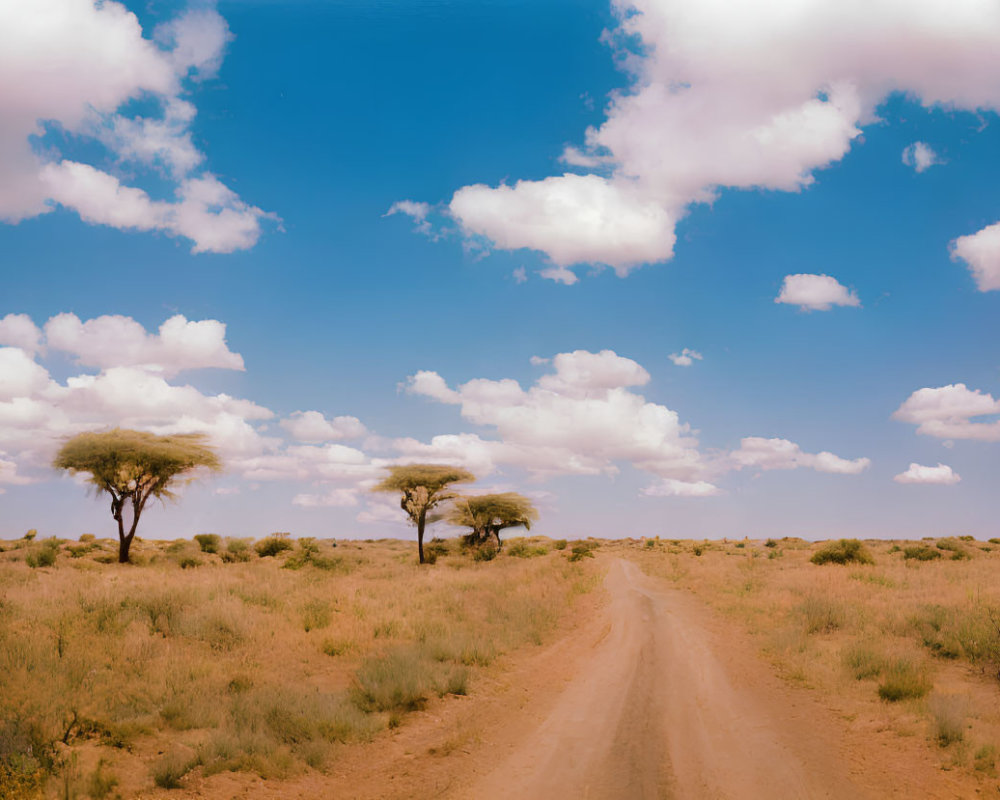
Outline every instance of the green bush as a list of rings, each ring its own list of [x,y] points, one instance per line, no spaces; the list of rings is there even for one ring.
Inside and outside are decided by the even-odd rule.
[[[768,538],[765,543],[764,546],[768,548],[775,548],[778,546],[778,542],[772,538]]]
[[[472,549],[472,556],[474,561],[479,562],[483,562],[492,561],[498,554],[499,550],[493,541],[488,541]]]
[[[211,533],[195,534],[194,539],[198,544],[202,552],[212,554],[218,553],[221,541],[221,536]]]
[[[203,562],[199,559],[192,557],[186,557],[179,560],[179,565],[182,569],[186,569],[195,568],[201,566]]]
[[[547,548],[541,545],[531,545],[522,538],[518,538],[509,542],[506,552],[510,556],[524,558],[530,558],[545,555],[549,552]]]
[[[904,559],[909,560],[928,561],[942,558],[942,553],[938,550],[925,545],[920,545],[908,547],[903,549]]]
[[[591,543],[587,542],[580,542],[572,546],[568,559],[571,562],[576,562],[580,561],[584,558],[594,558],[593,550],[595,546]]]
[[[37,529],[30,529],[24,534],[23,539],[27,541],[31,541],[35,539],[37,535]]]
[[[95,535],[91,533],[85,533],[80,535],[78,541],[85,544],[90,543],[95,543],[96,539]]]
[[[273,557],[282,552],[294,549],[294,545],[290,542],[288,533],[279,532],[274,533],[258,542],[253,546],[259,557]]]
[[[32,568],[47,567],[55,566],[60,546],[60,542],[56,537],[52,537],[43,541],[40,547],[35,548],[26,555],[25,560],[28,566]]]
[[[813,555],[810,560],[813,564],[821,565],[830,563],[841,564],[855,563],[860,564],[874,564],[874,560],[871,554],[861,541],[854,539],[841,539],[827,544]]]
[[[221,554],[223,562],[230,563],[247,562],[251,560],[253,556],[253,552],[248,541],[244,539],[228,539],[226,545],[226,550]]]
[[[567,546],[567,540],[563,539],[559,539],[561,540],[556,540],[553,544],[554,549],[559,550],[565,550]]]

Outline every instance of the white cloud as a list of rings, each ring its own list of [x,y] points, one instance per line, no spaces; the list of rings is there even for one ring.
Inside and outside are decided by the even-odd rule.
[[[16,314],[10,313],[0,320],[0,345],[7,345],[19,348],[31,356],[43,349],[42,333],[27,314]]]
[[[663,479],[643,489],[641,493],[646,496],[663,497],[703,497],[714,496],[724,493],[718,487],[706,481],[685,482],[672,479]]]
[[[960,259],[966,263],[979,291],[983,292],[1000,289],[1000,223],[995,223],[973,234],[959,237],[951,243],[952,260]]]
[[[225,20],[212,8],[193,9],[156,30],[155,42],[145,37],[136,17],[118,2],[87,0],[9,0],[0,5],[0,106],[5,110],[0,125],[0,220],[14,222],[48,212],[55,202],[76,211],[85,221],[129,230],[160,231],[192,240],[194,252],[228,252],[253,246],[260,234],[260,220],[271,216],[246,203],[209,172],[195,173],[205,159],[192,142],[191,125],[197,109],[184,97],[190,84],[215,74],[230,36]],[[174,196],[156,201],[140,188],[122,185],[118,178],[97,166],[61,159],[55,140],[45,135],[50,129],[102,143],[115,163],[157,168],[168,174]],[[128,117],[119,112],[130,101],[141,98],[159,106],[160,115]],[[43,140],[38,150],[31,141],[38,136]]]
[[[516,284],[522,284],[528,280],[526,268],[522,266],[517,268],[512,272],[512,276]]]
[[[797,305],[802,309],[827,311],[834,305],[857,307],[861,304],[856,294],[842,285],[833,277],[823,274],[794,274],[785,276],[779,296],[773,302],[778,303]]]
[[[765,470],[783,470],[801,468],[810,468],[819,472],[839,474],[857,474],[867,469],[870,465],[870,459],[864,457],[851,460],[842,458],[825,450],[815,454],[804,452],[799,445],[788,440],[779,438],[746,437],[741,440],[740,448],[730,453],[728,459],[734,468],[755,467]]]
[[[402,200],[393,203],[389,209],[383,216],[387,217],[397,214],[403,214],[410,217],[414,223],[414,230],[420,233],[433,236],[432,226],[427,218],[432,209],[429,203],[409,200]]]
[[[913,167],[917,173],[921,173],[930,167],[934,165],[942,163],[941,159],[930,146],[920,140],[907,146],[902,152],[902,161],[905,165]]]
[[[894,476],[894,481],[904,484],[926,484],[949,485],[957,484],[961,479],[959,475],[953,471],[951,467],[940,463],[935,467],[925,466],[915,463],[911,463],[908,469],[904,472]]]
[[[182,315],[174,315],[160,326],[158,335],[148,334],[142,326],[132,318],[118,315],[102,316],[83,322],[74,314],[63,313],[49,319],[44,327],[46,344],[51,349],[70,353],[80,365],[104,368],[123,366],[136,367],[170,377],[182,370],[210,368],[244,370],[244,362],[240,355],[229,350],[225,339],[226,325],[216,320],[189,321]]]
[[[304,507],[347,507],[359,505],[358,489],[342,488],[333,488],[322,494],[316,494],[304,493],[298,494],[292,499],[292,504]]]
[[[684,348],[681,353],[671,353],[668,357],[674,365],[687,367],[692,365],[694,360],[702,360],[703,356],[699,352]]]
[[[611,0],[619,25],[607,35],[632,78],[629,88],[611,95],[602,125],[586,130],[583,145],[566,147],[564,163],[600,172],[559,175],[491,187],[480,184],[457,189],[448,208],[468,237],[484,237],[501,249],[529,248],[543,252],[559,269],[548,276],[568,283],[569,266],[580,263],[608,264],[621,276],[641,263],[667,260],[673,254],[675,224],[694,203],[711,202],[721,188],[799,191],[814,182],[813,172],[843,159],[865,126],[877,121],[876,108],[893,92],[905,93],[924,105],[973,110],[1000,108],[1000,87],[990,77],[1000,71],[1000,15],[993,4],[979,0],[874,0],[866,4],[807,0],[767,0],[751,4],[722,0]]]
[[[473,379],[452,391],[436,373],[423,372],[411,378],[406,390],[460,405],[462,417],[475,424],[495,428],[500,440],[486,441],[471,433],[448,438],[436,437],[430,446],[408,441],[405,453],[425,457],[432,448],[445,448],[450,457],[464,451],[468,463],[518,466],[541,478],[569,474],[592,475],[617,473],[619,462],[630,462],[634,467],[664,477],[687,481],[699,479],[706,466],[688,425],[681,423],[676,412],[647,400],[627,388],[647,384],[650,375],[636,362],[608,350],[597,353],[582,351],[557,354],[553,359],[553,372],[543,376],[526,391],[514,380]]]
[[[964,382],[935,388],[923,388],[914,392],[892,415],[894,419],[917,425],[917,433],[944,439],[976,439],[986,441],[1000,441],[1000,419],[989,421],[973,421],[978,417],[990,417],[1000,415],[1000,401],[995,400],[990,394],[968,389]]]
[[[367,433],[367,429],[358,418],[351,416],[338,416],[329,421],[319,411],[296,411],[280,422],[281,427],[285,428],[294,438],[301,442],[316,443],[333,440],[354,439],[362,437]]]

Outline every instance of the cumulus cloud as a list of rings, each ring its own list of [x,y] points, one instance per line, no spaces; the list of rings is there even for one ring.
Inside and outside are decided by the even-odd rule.
[[[1000,223],[995,223],[973,234],[959,237],[951,243],[952,260],[961,260],[966,263],[979,291],[983,292],[1000,289]]]
[[[894,481],[904,484],[921,484],[954,485],[961,480],[960,476],[952,470],[950,466],[939,463],[936,467],[925,466],[915,463],[911,463],[908,469],[904,472],[894,476]]]
[[[189,321],[182,315],[175,315],[161,324],[158,334],[149,334],[141,324],[128,316],[106,315],[83,322],[74,314],[63,313],[49,319],[44,328],[46,345],[51,349],[65,352],[74,356],[78,364],[101,368],[129,366],[172,376],[183,370],[211,368],[244,370],[243,357],[229,350],[225,338],[227,325],[216,320]]]
[[[920,173],[934,165],[942,163],[940,158],[930,146],[920,140],[907,146],[902,152],[902,161],[905,165],[913,167],[916,172]]]
[[[734,468],[755,467],[764,470],[783,470],[801,468],[809,468],[821,472],[839,474],[857,474],[867,469],[870,465],[870,459],[864,457],[851,460],[842,458],[830,452],[808,453],[802,450],[798,444],[785,439],[777,438],[747,437],[742,439],[740,448],[730,453],[728,458]]]
[[[857,307],[861,304],[856,294],[842,285],[833,277],[823,274],[793,274],[785,277],[779,295],[774,301],[775,303],[796,305],[805,310],[829,310],[835,305]]]
[[[328,441],[360,438],[367,433],[367,429],[358,418],[351,416],[338,416],[329,420],[321,413],[317,411],[296,411],[280,422],[281,427],[285,428],[296,440],[308,443],[316,443]]]
[[[640,264],[670,259],[675,245],[675,225],[693,204],[711,202],[723,188],[799,191],[813,183],[815,171],[842,160],[888,95],[901,91],[924,105],[972,110],[1000,108],[1000,88],[989,78],[1000,70],[1000,16],[992,4],[974,0],[944,4],[934,0],[877,0],[865,4],[807,0],[771,0],[747,5],[725,0],[611,0],[619,23],[606,37],[632,79],[628,88],[611,94],[603,123],[584,132],[583,142],[566,148],[562,161],[588,174],[567,173],[495,186],[477,184],[457,189],[448,208],[466,236],[486,240],[499,249],[527,248],[544,253],[556,267],[546,276],[571,284],[572,264],[607,264],[623,276]]]
[[[671,353],[668,357],[674,365],[687,367],[692,365],[695,360],[703,360],[702,353],[685,348],[679,353]]]
[[[969,389],[963,382],[934,388],[923,388],[914,392],[892,415],[894,419],[917,425],[917,433],[944,439],[976,439],[984,441],[1000,441],[1000,419],[976,422],[976,418],[1000,416],[1000,401],[995,400],[991,394]]]
[[[395,440],[394,447],[408,459],[462,464],[481,476],[507,465],[522,468],[541,480],[560,475],[615,475],[625,463],[656,478],[642,493],[651,496],[712,496],[722,492],[714,481],[729,471],[752,467],[763,469],[809,468],[826,473],[855,474],[870,466],[867,458],[848,460],[828,452],[806,453],[795,443],[781,439],[745,438],[737,451],[727,454],[705,454],[689,425],[681,421],[677,413],[630,390],[646,384],[651,377],[639,363],[607,350],[596,353],[580,351],[555,355],[551,371],[526,390],[514,379],[473,379],[452,390],[436,372],[419,372],[406,383],[407,391],[459,406],[463,419],[496,432],[495,440],[469,433],[434,437],[428,444],[413,439]]]
[[[229,252],[250,247],[259,239],[262,219],[272,216],[242,200],[213,174],[201,169],[204,156],[194,145],[190,129],[197,109],[186,97],[189,86],[215,74],[231,36],[223,18],[212,8],[192,9],[156,30],[152,39],[145,37],[136,17],[118,2],[89,0],[12,0],[0,6],[0,106],[5,110],[0,125],[0,220],[14,222],[48,212],[57,203],[75,211],[87,222],[128,230],[157,231],[191,240],[193,252]],[[101,143],[115,166],[154,168],[167,178],[173,195],[154,200],[141,188],[123,185],[115,175],[99,166],[62,159],[52,129],[65,136]],[[139,97],[159,108],[151,116],[127,115],[121,109]],[[43,145],[36,149],[32,142],[38,137]]]
[[[42,333],[27,314],[16,314],[10,313],[0,320],[0,345],[6,345],[16,347],[31,355],[33,355],[42,349]]]

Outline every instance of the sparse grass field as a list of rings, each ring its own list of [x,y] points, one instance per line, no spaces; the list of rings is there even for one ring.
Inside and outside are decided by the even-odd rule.
[[[116,565],[117,542],[85,536],[78,542],[25,539],[0,543],[0,793],[1,798],[128,798],[145,791],[183,787],[192,773],[249,772],[269,780],[332,767],[342,744],[368,741],[405,722],[406,714],[448,696],[475,692],[478,670],[502,668],[502,658],[553,636],[578,596],[598,585],[600,570],[590,559],[575,563],[540,539],[512,540],[503,555],[487,562],[459,552],[455,542],[432,542],[435,565],[417,567],[414,544],[396,541],[334,543],[274,536],[255,543],[203,535],[195,541],[157,542],[135,540],[132,565]]]
[[[666,578],[691,591],[751,633],[785,679],[822,693],[844,718],[873,730],[891,730],[902,736],[922,736],[938,754],[943,769],[965,768],[985,779],[996,778],[997,748],[1000,743],[1000,550],[991,543],[972,541],[968,537],[906,542],[844,540],[814,544],[793,538],[752,542],[645,540],[604,545],[640,564],[648,573]]]

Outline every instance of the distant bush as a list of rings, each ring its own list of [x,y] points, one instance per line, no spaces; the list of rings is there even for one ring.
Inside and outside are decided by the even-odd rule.
[[[942,558],[942,553],[938,550],[925,545],[910,546],[903,549],[904,559],[909,560],[928,561]]]
[[[304,537],[298,540],[298,547],[292,555],[287,558],[283,566],[288,569],[300,569],[307,565],[326,570],[333,570],[342,569],[346,572],[350,571],[343,558],[335,556],[331,557],[325,557],[320,554],[320,546],[314,537]]]
[[[994,538],[996,537],[988,539],[989,543],[996,544],[1000,544],[1000,538]]]
[[[834,542],[830,542],[814,554],[809,561],[814,564],[821,565],[830,563],[841,564],[855,563],[860,564],[874,564],[874,560],[871,554],[861,541],[854,539],[841,539]]]
[[[68,546],[68,552],[72,558],[80,558],[92,551],[100,547],[95,542],[91,541],[91,542],[74,546]]]
[[[594,558],[593,550],[595,545],[589,542],[579,542],[572,546],[568,559],[571,563],[580,561],[584,558]]]
[[[289,539],[289,533],[278,532],[270,535],[255,544],[254,548],[259,557],[272,557],[277,555],[282,552],[291,550],[295,547]]]
[[[558,539],[553,544],[554,549],[559,550],[565,550],[567,546],[567,540],[563,539]]]
[[[778,542],[772,538],[768,538],[765,543],[764,546],[768,548],[775,548],[778,546]]]
[[[52,537],[43,541],[40,546],[31,550],[25,557],[25,561],[30,568],[47,567],[55,566],[60,545],[60,541],[56,537]]]
[[[228,539],[226,545],[226,550],[221,554],[223,561],[227,563],[246,562],[252,559],[252,552],[249,542],[244,539]]]
[[[27,541],[31,541],[35,539],[37,535],[37,529],[30,529],[24,534],[23,539]]]
[[[183,569],[195,568],[200,566],[204,563],[200,559],[193,557],[184,557],[179,562],[179,566]]]
[[[645,543],[646,548],[650,549],[655,548],[657,542],[653,539],[648,539]]]
[[[522,538],[518,538],[509,542],[506,552],[510,556],[522,558],[528,558],[546,555],[550,551],[542,545],[531,545]]]
[[[958,539],[950,537],[938,541],[937,546],[939,550],[952,553],[951,560],[966,560],[971,559],[971,555],[968,551],[963,543]]]
[[[211,533],[195,534],[194,539],[198,544],[202,552],[212,554],[218,553],[221,541],[221,536]]]
[[[696,557],[700,557],[704,551],[704,547],[700,545],[696,545],[692,547],[692,552]]]
[[[80,535],[78,541],[81,543],[92,543],[96,541],[95,535],[91,533],[85,533]]]
[[[975,537],[971,535],[961,535],[958,537],[961,541],[968,542],[975,542]]]

